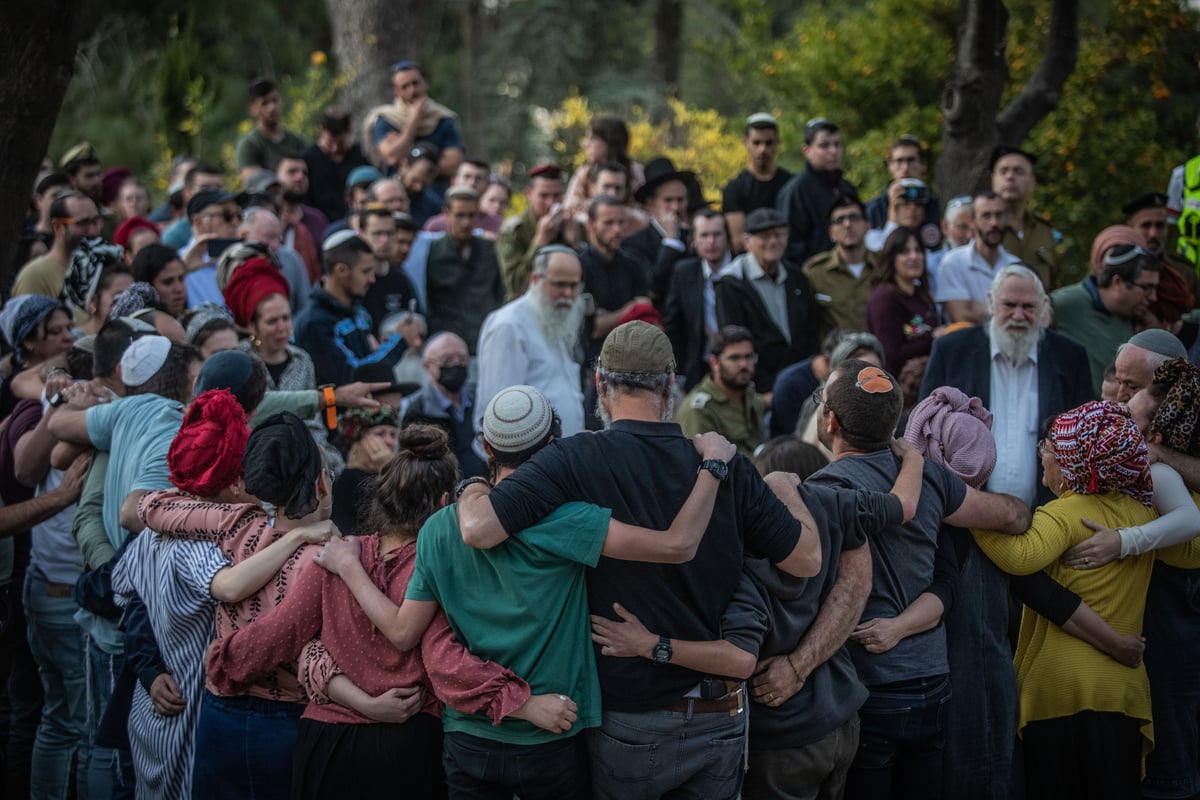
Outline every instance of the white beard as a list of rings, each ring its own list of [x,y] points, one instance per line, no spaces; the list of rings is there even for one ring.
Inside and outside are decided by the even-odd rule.
[[[569,353],[573,353],[578,342],[585,310],[584,305],[579,297],[567,307],[557,307],[549,303],[540,291],[534,290],[531,307],[540,328],[550,343],[562,342]]]
[[[989,322],[988,334],[991,340],[1000,352],[1014,364],[1019,366],[1031,361],[1033,353],[1043,335],[1043,329],[1039,326],[1034,325],[1026,328],[1015,328],[1005,329],[997,325],[995,318],[991,318]]]

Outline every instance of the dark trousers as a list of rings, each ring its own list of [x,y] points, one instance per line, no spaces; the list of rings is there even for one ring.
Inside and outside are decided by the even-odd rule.
[[[13,798],[29,797],[33,746],[43,703],[43,691],[40,677],[26,637],[27,623],[22,602],[23,572],[14,575],[12,585],[0,590],[6,593],[8,608],[8,623],[0,640],[0,650],[4,663],[3,673],[5,677],[0,694],[0,750],[3,778],[0,789],[5,796]]]
[[[859,712],[861,724],[859,749],[847,777],[846,800],[907,800],[941,800],[943,793],[943,765],[948,703],[951,693],[948,674],[870,688],[870,695]]]
[[[1141,749],[1140,721],[1119,713],[1084,711],[1070,716],[1027,723],[1022,733],[1026,781],[1026,797],[1030,800],[1130,800],[1140,795]]]
[[[443,760],[450,800],[510,800],[514,794],[525,800],[586,800],[590,797],[589,762],[586,736],[578,733],[555,741],[533,745],[520,745],[494,741],[459,732],[447,732],[443,744]]]
[[[402,797],[418,800],[441,800],[446,796],[441,764],[442,725],[440,720],[426,713],[418,713],[405,723],[337,724],[300,719],[292,768],[292,800],[373,800],[377,798]]]

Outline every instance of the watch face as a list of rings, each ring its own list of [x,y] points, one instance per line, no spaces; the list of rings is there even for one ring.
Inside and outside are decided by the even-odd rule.
[[[712,459],[704,462],[701,466],[712,473],[719,480],[724,481],[728,476],[729,467],[727,463],[723,461]]]
[[[656,664],[665,664],[669,662],[672,655],[672,649],[669,643],[661,641],[655,645],[652,652],[653,662]]]

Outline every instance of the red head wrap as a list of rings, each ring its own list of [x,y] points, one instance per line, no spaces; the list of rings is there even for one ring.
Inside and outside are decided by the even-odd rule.
[[[113,242],[128,250],[132,236],[139,230],[145,229],[158,234],[159,230],[157,225],[145,217],[136,216],[128,218],[120,223],[115,230],[113,237]]]
[[[231,392],[226,389],[213,389],[200,394],[189,408],[168,452],[168,462],[172,483],[182,491],[200,497],[211,497],[233,484],[242,474],[244,453],[249,433],[244,411]]]
[[[259,304],[270,296],[278,294],[289,298],[289,286],[281,271],[264,257],[255,257],[246,261],[234,269],[225,286],[223,292],[226,304],[232,313],[236,324],[244,328],[248,327]]]

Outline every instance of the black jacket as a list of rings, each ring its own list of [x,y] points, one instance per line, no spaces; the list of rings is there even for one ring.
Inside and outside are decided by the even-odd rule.
[[[677,261],[687,256],[686,252],[663,245],[663,237],[656,227],[652,224],[624,239],[621,250],[645,270],[654,305],[661,313],[665,306],[674,267]],[[680,236],[686,247],[688,242],[688,231],[683,231]]]
[[[969,396],[979,397],[985,406],[990,408],[991,356],[990,342],[985,326],[975,326],[934,340],[933,346],[920,391],[922,399],[941,386],[953,386]],[[1040,423],[1093,399],[1091,377],[1086,350],[1073,340],[1052,330],[1047,330],[1038,347],[1038,415]],[[1038,504],[1053,500],[1053,495],[1039,483]]]
[[[720,326],[732,324],[746,327],[753,335],[758,361],[755,371],[755,387],[760,393],[771,392],[776,374],[785,367],[815,354],[819,348],[818,319],[809,282],[799,267],[784,261],[786,272],[785,287],[788,304],[788,317],[791,343],[771,318],[758,292],[748,279],[742,276],[741,267],[746,256],[740,256],[724,269],[715,285],[717,319]]]
[[[830,172],[814,169],[810,164],[800,173],[792,177],[779,193],[776,206],[788,221],[788,243],[785,255],[786,260],[802,265],[813,255],[832,249],[833,244],[829,234],[831,208],[835,199],[843,194],[856,194],[856,188],[842,177],[841,172]]]
[[[671,342],[677,363],[676,373],[686,376],[686,385],[689,390],[698,384],[709,371],[706,361],[707,349],[704,319],[704,290],[705,282],[703,268],[699,258],[683,258],[675,264],[663,313],[665,330]]]

